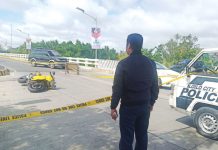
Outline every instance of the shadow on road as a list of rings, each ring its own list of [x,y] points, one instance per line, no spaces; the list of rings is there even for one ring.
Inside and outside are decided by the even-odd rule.
[[[195,128],[194,121],[193,123],[193,118],[189,116],[185,116],[177,119],[175,120],[186,125],[190,127],[191,127]]]
[[[10,122],[1,124],[0,129],[0,150],[15,149],[30,150],[34,149],[47,150],[60,150],[71,149],[80,150],[87,149],[91,150],[102,149],[117,149],[117,144],[119,137],[118,126],[118,122],[114,123],[110,118],[108,114],[98,109],[88,108],[84,109],[51,115],[42,117],[34,118],[23,120]],[[12,114],[20,114],[25,111],[16,110],[11,107],[0,107],[1,111],[9,111],[14,113]]]
[[[111,120],[109,114],[102,109],[94,108],[87,107],[79,110],[62,113],[55,114],[47,116],[40,117],[5,123],[0,124],[0,149],[3,150],[13,149],[20,150],[90,150],[117,150],[119,141],[119,126],[118,121],[115,122]],[[183,129],[167,133],[160,135],[156,135],[149,132],[149,150],[181,150],[195,148],[205,142],[209,142],[208,146],[212,148],[213,142],[207,141],[196,133],[192,131],[192,127]],[[24,112],[28,112],[28,110],[19,110],[12,107],[0,107],[0,112],[1,116],[8,111],[13,114],[20,114]],[[181,118],[177,121],[183,122],[189,124],[186,118]]]

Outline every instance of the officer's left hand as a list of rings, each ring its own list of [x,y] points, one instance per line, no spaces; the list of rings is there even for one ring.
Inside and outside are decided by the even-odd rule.
[[[153,106],[150,106],[150,112],[153,111]]]

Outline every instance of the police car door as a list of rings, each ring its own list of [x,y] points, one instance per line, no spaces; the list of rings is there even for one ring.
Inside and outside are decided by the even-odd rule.
[[[190,112],[200,107],[205,106],[218,106],[218,69],[217,71],[218,65],[218,51],[214,51],[216,52],[205,52],[194,62],[193,62],[187,66],[186,70],[187,76],[179,82],[180,86],[177,87],[176,98],[176,107],[184,109]]]

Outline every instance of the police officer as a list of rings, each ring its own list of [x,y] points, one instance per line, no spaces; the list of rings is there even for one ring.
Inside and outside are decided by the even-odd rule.
[[[150,112],[153,108],[154,103],[158,97],[159,90],[158,85],[158,81],[157,77],[156,66],[154,62],[145,56],[142,55],[141,50],[143,43],[143,38],[140,34],[135,33],[128,35],[127,40],[126,51],[129,56],[125,59],[119,62],[116,69],[114,81],[112,89],[111,114],[112,119],[116,120],[117,116],[117,111],[116,109],[121,98],[121,105],[119,110],[120,118],[119,125],[120,123],[120,130],[121,136],[119,146],[119,150],[132,150],[133,148],[132,143],[133,145],[134,133],[136,140],[135,150],[146,150],[148,141],[147,132],[149,122]]]

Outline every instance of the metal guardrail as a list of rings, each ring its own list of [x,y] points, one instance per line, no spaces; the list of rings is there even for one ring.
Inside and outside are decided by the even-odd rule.
[[[117,65],[119,61],[113,60],[107,60],[97,59],[81,58],[65,57],[69,62],[73,62],[78,64],[81,67],[92,68],[96,68],[100,69],[114,72]],[[28,54],[22,54],[6,53],[0,53],[0,56],[12,58],[19,59],[26,61],[27,61],[28,57]]]

